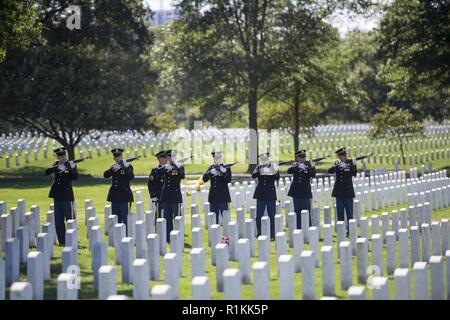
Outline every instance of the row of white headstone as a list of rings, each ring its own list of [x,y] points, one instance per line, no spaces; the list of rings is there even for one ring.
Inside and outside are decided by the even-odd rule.
[[[178,129],[168,133],[161,133],[156,135],[151,132],[141,133],[134,131],[129,131],[121,133],[102,131],[93,131],[81,140],[81,145],[87,149],[95,149],[113,144],[123,144],[127,146],[138,147],[145,145],[148,150],[150,144],[157,145],[161,143],[175,142],[181,137],[186,136],[190,139],[200,139],[204,145],[220,136],[226,134],[234,137],[248,134],[248,129],[227,129],[201,128],[192,130]],[[304,134],[299,135],[301,142],[309,149],[335,148],[343,143],[348,147],[359,146],[368,146],[372,141],[359,133],[366,133],[370,129],[368,125],[326,125],[315,128],[315,137],[311,138]],[[28,151],[34,148],[40,148],[44,142],[45,147],[49,147],[49,139],[35,132],[1,134],[0,139],[0,156],[8,150],[10,158],[16,150],[20,155],[24,149]],[[424,130],[432,137],[415,139],[405,143],[405,149],[409,150],[415,148],[415,150],[441,147],[448,142],[448,134],[450,127],[447,123],[441,126],[427,125]],[[283,145],[288,145],[291,136],[287,129],[281,129],[275,133]],[[394,141],[384,142],[383,153],[392,153],[391,144],[395,149],[398,144]],[[260,140],[270,140],[273,136],[264,129],[259,129]],[[379,148],[377,154],[382,153]],[[52,140],[54,147],[56,142]],[[385,150],[387,145],[389,149]]]
[[[145,158],[149,149],[152,155],[159,150],[172,147],[179,150],[184,155],[194,155],[196,159],[201,158],[203,153],[208,154],[210,150],[220,148],[224,150],[244,150],[248,153],[248,146],[250,137],[248,129],[219,129],[210,128],[201,130],[186,130],[178,129],[169,133],[165,133],[156,135],[151,132],[141,134],[131,131],[123,133],[101,132],[93,132],[82,140],[78,146],[79,156],[84,157],[84,148],[90,157],[94,157],[95,152],[99,157],[103,149],[108,155],[112,146],[125,146],[133,151],[127,151],[128,158],[141,152]],[[378,155],[367,159],[368,162],[375,161],[390,163],[392,157],[392,163],[397,165],[401,163],[397,142],[384,142],[380,144],[378,140],[371,140],[363,139],[360,134],[355,135],[359,130],[349,132],[346,125],[340,126],[342,132],[352,133],[353,137],[334,133],[330,136],[320,133],[325,131],[318,130],[316,138],[311,139],[302,137],[301,144],[311,151],[311,157],[315,153],[316,157],[330,154],[339,146],[346,146],[349,152],[355,156],[365,153],[374,153]],[[0,158],[6,153],[6,166],[10,167],[10,159],[14,156],[16,165],[20,165],[20,156],[25,150],[25,162],[29,163],[30,154],[34,153],[34,159],[38,160],[40,148],[43,148],[44,158],[48,158],[48,152],[56,147],[56,142],[40,136],[33,136],[28,133],[19,138],[15,135],[3,135],[0,139]],[[449,139],[448,133],[442,136],[438,134],[435,138],[432,134],[428,139],[416,139],[405,144],[406,156],[410,165],[425,164],[440,158],[450,158]],[[259,135],[260,150],[273,149],[281,149],[276,153],[291,153],[290,134],[285,130],[269,133],[264,130],[260,130]],[[442,132],[447,132],[448,128],[444,127]],[[396,156],[391,156],[392,152],[398,153]],[[419,149],[424,151],[418,154]],[[433,129],[428,131],[433,133]]]
[[[404,170],[402,174],[396,175],[387,174],[368,177],[360,175],[354,180],[355,195],[355,215],[381,209],[403,204],[414,205],[420,202],[431,202],[435,211],[450,206],[450,179],[445,176],[445,171],[425,175],[419,178],[406,179]],[[328,211],[330,207],[336,210],[335,199],[330,196],[334,183],[334,177],[327,177],[318,179],[313,179],[312,186],[313,201],[312,199],[313,212],[323,208]],[[254,204],[253,194],[256,186],[255,181],[234,182],[229,184],[232,208],[242,208],[249,210]],[[281,208],[289,208],[293,212],[293,201],[287,194],[291,184],[291,177],[285,177],[280,179],[277,189],[278,199],[276,210],[278,214]],[[194,186],[190,189],[184,185],[182,189],[183,199],[186,200],[186,193],[190,193],[192,204],[206,203],[208,198],[208,188],[202,184],[199,195]]]
[[[179,298],[178,282],[182,272],[182,254],[184,250],[184,216],[175,217],[175,230],[170,233],[170,252],[166,253],[166,221],[162,218],[155,220],[154,211],[148,211],[142,216],[131,214],[129,222],[127,230],[124,224],[117,224],[117,217],[110,214],[110,206],[105,206],[105,217],[108,216],[105,231],[108,235],[108,245],[115,247],[115,264],[122,265],[122,282],[134,284],[134,298]],[[415,265],[420,261],[431,265],[433,298],[443,297],[442,254],[448,255],[449,241],[448,219],[444,219],[440,222],[431,222],[431,214],[423,218],[421,225],[418,210],[400,210],[400,222],[397,212],[383,214],[381,231],[378,216],[370,217],[373,265],[379,266],[383,275],[382,247],[384,242],[386,246],[386,273],[394,274],[396,286],[396,298],[409,297],[409,274],[407,269],[410,265],[422,270],[416,272],[423,275],[423,264]],[[256,297],[268,296],[268,291],[260,287],[269,282],[264,269],[269,268],[270,246],[270,229],[268,216],[262,218],[262,236],[255,239],[254,207],[250,211],[250,219],[245,219],[245,211],[241,207],[236,213],[237,221],[232,221],[228,210],[220,221],[221,225],[215,224],[215,214],[208,211],[206,206],[204,225],[208,232],[208,248],[211,252],[211,263],[216,266],[217,290],[225,292],[224,298],[232,299],[241,297],[241,283],[250,283],[250,257],[256,254],[255,243],[258,242],[258,260],[267,264],[253,264]],[[275,216],[276,236],[276,248],[280,286],[280,298],[293,298],[293,271],[302,273],[302,297],[306,299],[315,298],[315,268],[320,265],[319,238],[323,238],[322,256],[323,293],[325,297],[331,296],[334,271],[332,228],[325,213],[323,225],[313,217],[313,227],[308,227],[309,212],[302,212],[302,230],[296,230],[296,215],[287,208],[286,215],[287,232],[283,226],[283,218],[281,214]],[[51,222],[53,212],[49,211],[47,219],[51,221],[43,225],[44,232],[36,235],[38,250],[26,254],[30,243],[27,233],[34,239],[35,231],[28,233],[27,228],[35,229],[30,222],[35,220],[36,205],[23,224],[20,213],[25,210],[25,202],[22,198],[11,215],[2,214],[2,233],[6,229],[5,254],[5,278],[7,284],[11,284],[11,298],[30,297],[26,294],[32,289],[34,299],[43,298],[43,281],[50,279],[50,265],[55,237]],[[349,298],[366,294],[359,288],[351,288],[351,255],[357,255],[359,282],[367,281],[369,222],[364,216],[349,221],[350,241],[345,240],[345,222],[337,222],[335,226],[341,271],[341,290],[349,290]],[[85,212],[94,278],[94,285],[101,299],[116,295],[117,287],[115,266],[107,264],[106,244],[102,240],[101,228],[92,201],[86,200]],[[76,275],[77,266],[78,234],[76,220],[70,220],[68,226],[62,260],[62,274],[58,279],[58,298],[76,299],[77,294]],[[209,280],[205,278],[205,266],[199,207],[194,203],[191,207],[191,246],[192,277],[199,276],[203,278],[193,280],[192,292],[201,292],[202,297],[211,296]],[[159,257],[164,259],[166,285],[153,287],[150,296],[148,279],[159,280]],[[20,263],[26,256],[28,284],[17,283]],[[239,262],[239,270],[228,270],[228,260]],[[228,237],[229,244],[220,243],[222,233]],[[397,239],[399,244],[400,262],[396,259]],[[294,249],[293,257],[288,254],[288,246]],[[309,250],[304,250],[304,243],[309,243]],[[430,251],[430,221],[432,246]],[[431,208],[426,202],[422,207]],[[18,221],[13,228],[12,220]],[[361,238],[356,234],[360,228]],[[12,237],[13,229],[17,237]],[[4,201],[0,207],[6,207]],[[377,283],[386,279],[377,279]],[[410,235],[408,242],[408,227]]]

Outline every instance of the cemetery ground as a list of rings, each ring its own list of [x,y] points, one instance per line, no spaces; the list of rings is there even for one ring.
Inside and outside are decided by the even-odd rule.
[[[142,191],[145,211],[149,208],[147,186],[147,178],[150,171],[158,162],[152,154],[162,149],[176,149],[181,151],[179,158],[190,154],[176,145],[177,135],[169,136],[145,136],[141,139],[126,135],[102,138],[98,141],[88,139],[75,149],[75,159],[82,158],[88,155],[92,158],[78,164],[80,175],[79,179],[73,183],[77,206],[78,246],[78,264],[81,276],[81,284],[78,293],[79,299],[98,299],[98,294],[93,285],[93,272],[91,266],[92,255],[88,248],[84,209],[85,199],[91,199],[96,210],[100,228],[105,231],[104,211],[110,180],[102,177],[104,172],[112,163],[111,147],[118,145],[126,149],[125,158],[135,157],[138,153],[142,157],[133,163],[136,178],[132,183],[132,192]],[[317,164],[318,178],[327,175],[326,171],[335,161],[334,151],[337,146],[346,146],[350,157],[374,152],[374,157],[358,162],[358,172],[365,166],[367,178],[370,170],[384,168],[391,173],[395,168],[394,163],[398,163],[398,170],[404,170],[408,179],[412,168],[417,168],[416,174],[428,173],[431,162],[433,173],[444,169],[449,177],[450,162],[449,135],[447,131],[433,132],[422,139],[414,140],[405,144],[406,164],[401,164],[399,146],[387,139],[369,140],[364,131],[342,133],[328,131],[325,127],[322,135],[315,138],[302,137],[300,147],[308,150],[308,159],[330,155],[330,157]],[[60,145],[40,138],[30,138],[14,137],[8,147],[0,152],[0,201],[6,201],[8,209],[17,205],[17,199],[25,199],[27,212],[32,205],[39,205],[41,212],[41,225],[46,222],[46,212],[52,202],[48,194],[53,177],[44,175],[44,169],[50,166],[53,161],[52,148]],[[189,187],[185,205],[184,230],[184,238],[185,248],[182,255],[183,274],[179,279],[179,299],[191,299],[191,261],[190,257],[191,241],[191,199],[189,192],[210,163],[210,152],[213,147],[212,143],[203,145],[204,156],[194,152],[194,161],[187,162],[185,166],[187,177],[182,183]],[[211,264],[211,250],[208,245],[208,233],[203,224],[204,214],[202,208],[199,213],[202,221],[202,240],[205,251],[205,275],[210,279],[212,299],[224,299],[224,293],[216,291],[216,267]],[[55,246],[54,258],[51,259],[51,279],[44,283],[45,288],[44,299],[57,299],[57,277],[62,271],[62,247]],[[277,254],[275,242],[271,242],[269,265],[270,274],[269,291],[271,299],[280,299],[280,280],[277,274]],[[338,255],[336,232],[332,232],[335,273],[335,297],[342,299],[348,298],[348,291],[340,289],[341,267]],[[114,265],[117,270],[117,294],[123,294],[131,298],[133,294],[133,285],[122,283],[121,277],[122,273],[121,266],[114,264],[114,247],[107,246],[108,258],[107,264]],[[279,161],[293,160],[293,143],[291,135],[285,134],[280,140]],[[401,205],[388,206],[378,210],[361,210],[361,217],[369,217],[402,208],[408,209],[408,203],[404,201]],[[234,181],[253,180],[246,172],[248,165],[243,162],[232,167]],[[395,296],[394,276],[386,273],[386,254],[387,250],[383,249],[383,276],[388,277],[390,298]],[[432,211],[431,220],[436,221],[450,218],[450,206],[446,208]],[[321,265],[315,269],[316,298],[322,297],[322,272]],[[302,273],[294,272],[295,299],[302,298]],[[253,299],[253,274],[251,284],[241,284],[243,299]],[[357,257],[352,255],[352,285],[358,285]],[[150,286],[164,283],[164,261],[160,256],[160,281],[150,280]],[[27,281],[26,264],[21,264],[20,281]],[[224,163],[239,161],[239,157],[234,159],[228,159],[228,148],[224,145]],[[410,265],[411,297],[414,298],[414,278]],[[239,268],[239,262],[230,260],[227,268]],[[320,211],[320,221],[324,221],[323,207],[325,200],[320,196],[322,207]],[[231,221],[236,221],[236,210],[230,206]],[[282,166],[280,176],[285,177],[288,166]],[[250,266],[258,260],[258,253],[250,259]],[[396,243],[396,262],[400,260],[399,247]],[[232,143],[230,148],[242,152],[237,144]],[[366,290],[369,299],[373,298],[373,290]],[[323,231],[320,227],[321,238],[319,247],[323,245]],[[369,266],[372,262],[371,245],[369,251]],[[131,210],[132,214],[136,214],[136,206],[134,202]],[[284,223],[286,222],[285,209],[281,209]],[[259,145],[259,151],[266,150],[267,145]],[[258,242],[255,238],[255,252],[258,252]],[[309,244],[305,242],[303,250],[310,249]],[[293,248],[288,248],[287,254],[293,255]],[[102,233],[103,242],[108,243],[107,237]],[[428,289],[431,293],[431,282],[429,278]],[[245,218],[251,218],[246,210]],[[373,233],[369,224],[369,235]],[[46,147],[47,157],[43,156]],[[448,264],[443,263],[444,270]],[[197,203],[200,209],[203,204]],[[284,231],[288,231],[283,223]],[[236,137],[230,141],[237,141]]]
[[[93,178],[92,176],[82,174],[78,180],[74,182],[74,189],[77,205],[77,218],[79,245],[78,256],[81,278],[81,283],[78,295],[79,299],[97,299],[98,295],[93,286],[93,274],[91,266],[91,253],[87,247],[86,228],[84,220],[84,199],[91,199],[96,210],[100,225],[104,231],[103,208],[107,205],[106,198],[110,180]],[[0,179],[0,199],[7,202],[8,207],[15,206],[18,199],[25,198],[27,210],[32,205],[38,204],[41,209],[41,223],[45,222],[45,213],[52,201],[48,196],[49,187],[52,181],[50,177],[42,177],[42,168],[36,166],[33,170],[33,176],[27,178],[19,176],[29,174],[24,166],[23,172],[17,171],[18,176]],[[188,195],[185,218],[185,233],[184,237],[185,247],[182,257],[183,275],[179,280],[180,299],[191,299],[191,265],[189,253],[191,240],[190,225],[190,205],[191,199]],[[61,263],[62,247],[55,246],[55,256],[51,260],[51,280],[45,282],[44,299],[56,299],[57,277],[62,271]],[[271,242],[271,252],[269,268],[270,272],[270,299],[279,299],[279,280],[277,276],[277,255],[275,247],[275,242]],[[212,299],[224,299],[224,293],[216,291],[216,267],[211,264],[210,250],[207,249],[205,259],[205,275],[210,278]],[[338,255],[336,244],[336,235],[333,231],[333,241],[335,268],[336,297],[346,299],[347,291],[340,289],[340,271]],[[117,272],[117,294],[124,294],[131,298],[133,294],[133,284],[122,284],[121,277],[121,266],[116,264]],[[148,204],[146,179],[137,179],[132,182],[132,191],[143,190],[145,207],[148,208]],[[443,218],[450,218],[450,207],[432,212],[432,221],[439,221]],[[301,299],[301,293],[302,273],[294,273],[295,299]],[[321,267],[317,267],[315,271],[316,285],[316,297],[322,297]],[[405,204],[360,214],[362,216],[381,215],[382,212],[388,212],[408,206]],[[253,299],[253,283],[248,284],[242,284],[242,299]],[[386,275],[386,269],[382,274],[388,277],[389,281],[390,299],[394,298],[394,275]],[[357,256],[352,256],[353,284],[357,284]],[[163,259],[160,259],[161,280],[157,281],[152,280],[149,285],[164,284],[164,266]],[[114,247],[108,247],[108,264],[114,264]],[[208,248],[208,233],[202,226],[202,235],[203,247]],[[20,281],[26,281],[26,265],[22,264],[21,269]],[[238,268],[238,262],[230,261],[229,268]],[[235,210],[231,208],[231,221],[236,220]],[[411,277],[411,296],[413,297],[414,277]],[[197,180],[187,179],[185,184],[193,184]],[[368,298],[372,299],[372,290],[367,290]],[[251,265],[259,258],[251,256]],[[386,261],[386,251],[383,249],[383,260]],[[293,254],[293,248],[288,248],[289,254]],[[103,241],[107,242],[107,236],[103,235]],[[131,212],[136,212],[134,203]],[[323,210],[321,210],[321,221],[323,221]],[[255,252],[259,242],[255,241]],[[305,243],[304,251],[310,246]],[[5,296],[9,297],[9,288]],[[399,254],[397,245],[397,262]],[[369,226],[369,234],[371,234],[371,226]]]

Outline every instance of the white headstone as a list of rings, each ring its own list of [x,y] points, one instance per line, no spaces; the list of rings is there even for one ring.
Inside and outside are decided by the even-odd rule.
[[[253,298],[256,300],[265,300],[269,299],[269,272],[268,263],[263,261],[257,261],[252,265],[254,282],[253,287]]]
[[[38,251],[33,251],[28,254],[27,259],[27,281],[32,285],[33,291],[33,296],[35,300],[42,300],[44,297],[44,267],[43,254]]]
[[[138,300],[149,300],[150,286],[149,267],[147,259],[135,259],[133,262],[133,299]]]
[[[238,269],[228,269],[228,268],[223,272],[224,292],[224,299],[227,300],[240,300],[241,298],[241,278]]]
[[[115,267],[111,265],[105,265],[101,266],[98,272],[99,276],[99,288],[98,292],[100,300],[105,300],[111,295],[115,295],[117,292],[117,280],[116,282],[117,273]]]
[[[302,296],[304,300],[316,300],[315,289],[315,266],[314,255],[312,251],[303,251],[301,254],[301,259],[302,281]]]

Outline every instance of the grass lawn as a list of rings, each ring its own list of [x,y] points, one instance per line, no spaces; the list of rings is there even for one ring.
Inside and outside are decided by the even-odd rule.
[[[94,157],[79,164],[80,179],[74,183],[74,188],[78,210],[79,241],[79,255],[78,259],[81,270],[81,288],[79,294],[80,299],[95,299],[97,295],[93,288],[93,274],[90,266],[91,262],[90,252],[87,248],[86,229],[84,222],[84,199],[92,199],[103,231],[104,230],[103,209],[106,204],[106,197],[109,186],[109,180],[93,178],[102,175],[104,170],[112,164],[112,157],[102,150],[102,154],[99,158],[94,150]],[[47,197],[52,178],[43,176],[43,170],[51,164],[53,157],[50,151],[48,159],[44,159],[42,147],[39,153],[39,160],[34,160],[34,155],[30,155],[30,162],[26,164],[24,152],[20,157],[20,165],[16,166],[13,158],[11,158],[11,168],[5,168],[5,159],[0,159],[0,200],[6,201],[9,208],[16,205],[18,199],[22,198],[26,199],[27,210],[34,204],[41,206],[41,218],[44,223],[45,213],[52,200]],[[185,299],[190,299],[190,260],[189,256],[190,246],[190,210],[186,210],[185,225],[185,250],[183,256],[183,275],[180,279],[180,298]],[[61,270],[61,262],[62,248],[55,246],[55,258],[51,259],[52,279],[45,283],[45,299],[56,299],[56,279]],[[332,157],[320,162],[317,167],[319,173],[323,173],[334,163],[333,150],[330,140],[319,145],[318,139],[309,139],[300,144],[310,150],[314,150],[323,148],[329,150]],[[215,267],[210,264],[210,251],[207,245],[207,232],[203,229],[203,240],[206,251],[206,273],[210,280],[214,299],[223,299],[223,293],[216,292]],[[279,283],[277,277],[277,269],[275,245],[272,242],[270,265],[270,297],[276,299],[279,295]],[[147,158],[143,157],[133,163],[136,175],[146,176],[157,162],[148,149]],[[334,234],[334,248],[336,284],[336,295],[340,298],[346,298],[346,292],[340,290],[340,269],[337,257],[336,239]],[[117,265],[118,271],[118,293],[132,296],[132,285],[121,285],[121,267]],[[206,168],[209,162],[204,164],[186,164],[186,173],[191,174],[201,174]],[[441,158],[433,161],[433,170],[442,169],[449,170],[450,160]],[[146,184],[146,179],[136,179],[133,183],[133,190],[144,189],[144,201],[147,209]],[[450,218],[450,208],[432,212],[432,220],[439,220],[443,218]],[[242,285],[242,298],[251,299],[253,295],[253,285]],[[337,134],[333,138],[346,137],[346,146],[352,146],[357,145],[357,135],[352,136]],[[295,286],[296,298],[301,298],[301,273],[295,273]],[[321,297],[321,267],[316,269],[316,281],[317,297]],[[408,206],[404,205],[373,211],[363,215],[370,217],[372,215]],[[407,154],[431,152],[431,144],[428,148],[417,149],[408,147]],[[239,164],[232,167],[233,173],[245,173],[247,164]],[[280,154],[280,161],[293,159],[293,146],[290,154],[286,152]],[[368,169],[383,167],[386,163],[381,164],[377,158],[377,163],[366,163]],[[356,257],[353,257],[353,283],[357,284]],[[114,248],[108,248],[108,263],[113,264],[114,260]],[[389,275],[391,298],[394,294],[393,277]],[[26,281],[26,268],[22,264],[21,279]],[[161,258],[161,280],[164,279],[164,266]],[[229,268],[238,267],[238,263],[230,261]],[[406,169],[409,175],[409,165],[400,165],[400,169]],[[151,286],[163,282],[163,280],[158,281],[151,281]],[[378,140],[379,145],[390,141]],[[191,175],[189,183],[196,183]],[[393,169],[392,164],[388,164],[387,169]],[[84,148],[84,156],[88,155],[88,151]],[[232,209],[232,219],[235,219],[235,213]],[[287,167],[281,167],[284,174]],[[293,250],[289,248],[289,253],[293,255]],[[191,200],[188,196],[188,209]],[[420,175],[420,165],[415,165],[419,170]],[[129,146],[130,151],[136,147]],[[253,263],[258,258],[252,258]],[[138,152],[143,155],[141,148]],[[76,156],[80,157],[77,149]],[[103,240],[107,242],[105,235]],[[371,260],[369,253],[369,265]],[[291,137],[291,146],[293,142]]]

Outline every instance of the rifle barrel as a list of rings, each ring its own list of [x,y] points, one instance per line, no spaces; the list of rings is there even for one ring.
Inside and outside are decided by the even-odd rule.
[[[322,161],[324,159],[330,157],[328,156],[323,156],[325,157],[320,157],[312,160],[312,161],[317,162]]]
[[[364,159],[368,157],[373,156],[373,154],[366,154],[368,155],[356,157],[357,162],[359,160],[360,160]]]
[[[288,164],[292,164],[296,161],[289,160],[291,161],[285,161],[279,162],[279,166]]]
[[[142,156],[138,155],[137,157],[129,158],[131,159],[126,159],[127,162],[131,162],[140,158]]]
[[[131,162],[140,158],[142,156],[138,155],[137,157],[129,158],[131,159],[126,159],[127,162]],[[115,172],[119,171],[122,166],[118,169],[116,170],[112,170]]]
[[[86,158],[82,158],[74,160],[73,161],[74,163],[78,163],[90,158],[91,157],[84,157]]]
[[[179,160],[179,162],[184,162],[195,157],[191,156],[187,156],[189,157],[185,157]]]
[[[78,163],[90,158],[91,157],[84,157],[86,158],[82,158],[74,160],[73,161],[74,163]],[[58,163],[60,164],[54,165],[50,168],[56,168],[62,163]],[[70,161],[71,160],[67,160],[62,164],[66,164],[65,163]]]
[[[224,167],[227,168],[228,168],[234,165],[239,163],[240,162],[236,162],[232,163],[224,164]]]

